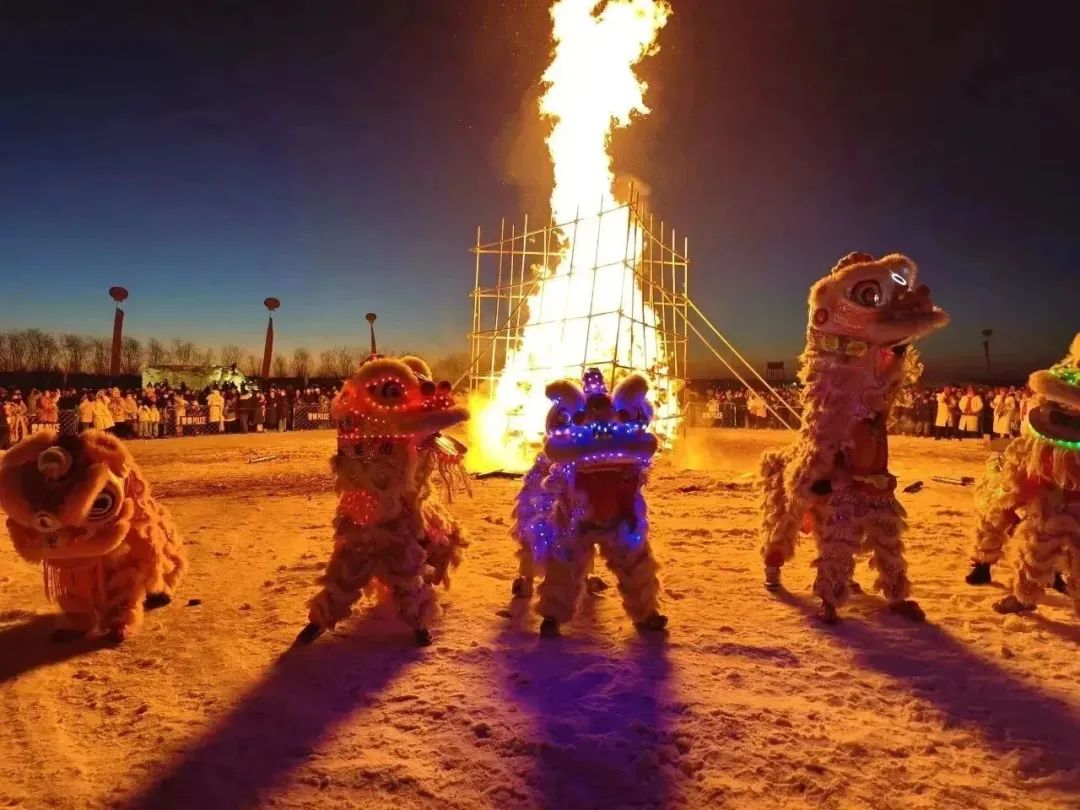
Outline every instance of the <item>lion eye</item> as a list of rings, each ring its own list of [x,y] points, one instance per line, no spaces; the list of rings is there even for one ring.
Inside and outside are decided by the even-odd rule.
[[[876,307],[880,305],[882,301],[882,290],[880,285],[877,281],[871,280],[865,280],[856,284],[853,288],[851,294],[852,299],[863,306],[870,307]]]
[[[91,506],[89,513],[90,519],[100,519],[109,515],[116,504],[116,497],[111,491],[104,491],[96,497]]]
[[[555,416],[555,423],[559,426],[564,426],[570,423],[570,414],[564,409],[559,409]]]
[[[395,400],[400,399],[403,393],[402,386],[396,382],[387,382],[382,386],[381,393],[382,398],[388,400]]]

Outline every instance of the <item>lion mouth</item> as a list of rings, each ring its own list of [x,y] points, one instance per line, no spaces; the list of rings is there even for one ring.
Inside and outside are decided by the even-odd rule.
[[[1080,411],[1051,402],[1046,402],[1032,409],[1028,417],[1030,425],[1039,435],[1052,441],[1075,445],[1076,449],[1080,449]]]

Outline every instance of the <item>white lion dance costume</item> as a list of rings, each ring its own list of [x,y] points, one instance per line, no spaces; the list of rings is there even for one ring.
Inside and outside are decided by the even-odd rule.
[[[430,479],[436,469],[446,466],[440,456],[449,445],[438,431],[468,419],[467,410],[454,404],[449,383],[433,384],[427,364],[415,357],[392,359],[373,355],[344,386],[332,405],[331,416],[339,422],[338,450],[332,461],[339,501],[334,520],[335,538],[334,551],[320,580],[323,589],[309,602],[309,625],[298,635],[298,643],[308,643],[349,615],[364,591],[378,592],[395,605],[401,618],[413,629],[418,645],[431,643],[430,628],[440,614],[434,587],[449,584],[449,572],[459,564],[466,542],[459,526],[431,495]]]
[[[1066,359],[1049,369],[1034,372],[1029,379],[1029,387],[1040,397],[1026,419],[1022,436],[1014,440],[992,467],[977,493],[977,517],[974,568],[967,578],[970,584],[982,584],[990,580],[990,566],[999,561],[1005,541],[1011,537],[1015,548],[1015,574],[1008,595],[993,606],[1001,614],[1034,611],[1038,598],[1048,585],[1053,585],[1058,571],[1067,572],[1067,582],[1057,579],[1056,588],[1070,594],[1076,614],[1080,618],[1080,334],[1076,334]]]
[[[111,642],[121,642],[139,630],[145,610],[167,605],[186,567],[185,551],[168,512],[152,497],[147,482],[122,442],[105,432],[87,431],[75,436],[61,436],[47,429],[16,445],[0,461],[0,504],[8,516],[7,527],[19,555],[28,561],[42,564],[47,597],[58,603],[62,612],[53,638],[57,641],[73,640],[89,634],[105,634]]]
[[[531,596],[534,576],[544,577],[538,588],[537,612],[542,616],[541,635],[558,636],[559,626],[572,618],[590,572],[597,549],[617,578],[624,609],[640,630],[662,631],[668,619],[659,613],[657,566],[648,541],[647,507],[642,492],[651,460],[657,450],[657,438],[647,431],[654,411],[646,398],[648,384],[640,374],[626,377],[609,397],[602,373],[591,368],[583,379],[584,389],[572,380],[559,380],[545,389],[553,404],[548,414],[543,449],[523,483],[514,512],[513,536],[519,543],[520,575],[513,586],[515,596]]]
[[[892,401],[902,384],[904,351],[910,342],[946,325],[949,317],[932,303],[927,286],[916,286],[916,267],[899,253],[876,259],[860,252],[848,255],[810,289],[807,346],[801,358],[803,422],[798,441],[785,451],[765,453],[762,460],[763,519],[762,548],[768,588],[780,588],[780,568],[793,557],[799,529],[810,532],[817,546],[815,593],[821,600],[821,618],[830,623],[837,621],[837,609],[849,599],[853,586],[854,558],[861,550],[871,553],[871,566],[879,572],[874,588],[883,592],[893,610],[916,621],[925,618],[919,606],[911,599],[901,539],[906,514],[894,495],[896,480],[889,472],[886,422]]]

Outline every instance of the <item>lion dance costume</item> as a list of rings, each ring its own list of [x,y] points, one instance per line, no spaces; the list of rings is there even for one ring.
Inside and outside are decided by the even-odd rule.
[[[762,548],[768,588],[780,588],[780,568],[793,557],[799,529],[810,532],[817,546],[815,593],[821,600],[821,617],[831,623],[837,620],[837,609],[850,598],[855,555],[863,549],[871,554],[871,565],[879,572],[874,588],[883,592],[892,609],[917,621],[924,618],[920,607],[912,601],[901,539],[906,515],[894,494],[897,479],[889,473],[886,422],[891,403],[902,383],[903,355],[910,342],[946,325],[949,317],[932,303],[927,286],[916,286],[916,268],[910,260],[896,253],[879,259],[855,252],[844,258],[810,289],[807,344],[801,359],[803,421],[798,440],[789,450],[765,453],[762,462],[763,517]]]
[[[364,591],[377,592],[393,603],[402,619],[413,629],[418,644],[425,645],[431,642],[430,628],[440,613],[434,586],[449,585],[449,572],[459,564],[466,543],[459,526],[431,495],[431,478],[437,469],[445,470],[455,446],[438,432],[468,419],[468,411],[454,403],[449,382],[434,384],[428,364],[416,357],[394,359],[372,355],[346,383],[332,405],[331,416],[339,422],[338,449],[331,462],[339,500],[334,520],[335,538],[333,553],[319,581],[323,589],[309,602],[309,625],[298,635],[298,642],[308,643],[349,615]]]
[[[143,621],[144,609],[167,605],[187,564],[183,547],[168,512],[152,498],[146,480],[121,441],[104,432],[88,431],[75,436],[59,436],[55,431],[42,431],[8,451],[0,464],[0,503],[8,516],[7,526],[18,554],[28,561],[43,564],[46,595],[60,606],[62,612],[53,640],[71,640],[92,633],[104,633],[113,641],[121,641],[135,633]]]
[[[648,541],[647,507],[642,491],[651,461],[657,450],[657,438],[647,431],[654,412],[647,399],[648,382],[640,375],[627,376],[609,396],[602,373],[592,368],[583,377],[583,387],[568,379],[551,383],[545,391],[553,403],[547,417],[543,449],[525,478],[514,512],[513,534],[519,545],[519,576],[513,585],[514,596],[531,597],[535,575],[544,577],[538,588],[537,612],[542,616],[541,635],[557,636],[560,624],[571,620],[590,573],[597,548],[617,579],[624,609],[640,630],[663,630],[668,619],[659,613],[657,566]]]
[[[1059,365],[1032,373],[1028,385],[1039,397],[1024,423],[1023,435],[1011,442],[1003,455],[992,461],[986,479],[981,483],[976,497],[977,516],[974,567],[967,579],[973,585],[990,581],[990,567],[999,561],[1005,541],[1011,537],[1015,547],[1015,574],[1008,595],[993,606],[1001,614],[1033,611],[1039,596],[1049,584],[1070,594],[1076,614],[1080,618],[1080,334],[1076,334],[1068,356]],[[1065,570],[1068,581],[1062,581],[1056,573]]]

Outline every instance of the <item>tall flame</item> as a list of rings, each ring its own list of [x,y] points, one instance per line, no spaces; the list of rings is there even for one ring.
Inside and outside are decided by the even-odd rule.
[[[518,343],[507,351],[506,363],[490,400],[480,405],[474,425],[483,461],[510,468],[523,468],[531,461],[529,445],[540,439],[549,404],[543,392],[547,383],[561,376],[579,376],[583,364],[611,368],[612,362],[659,376],[654,378],[653,397],[657,401],[660,431],[671,433],[677,409],[673,384],[667,380],[667,354],[654,310],[646,304],[634,271],[641,254],[641,230],[630,227],[628,209],[617,207],[609,146],[613,129],[629,126],[632,114],[648,114],[643,97],[647,87],[634,73],[635,64],[657,50],[656,38],[672,12],[665,0],[555,0],[552,7],[554,55],[542,78],[548,87],[540,102],[540,113],[554,122],[547,142],[555,173],[551,202],[553,222],[562,224],[562,245],[556,268],[538,268],[538,286],[526,302],[528,318]]]

